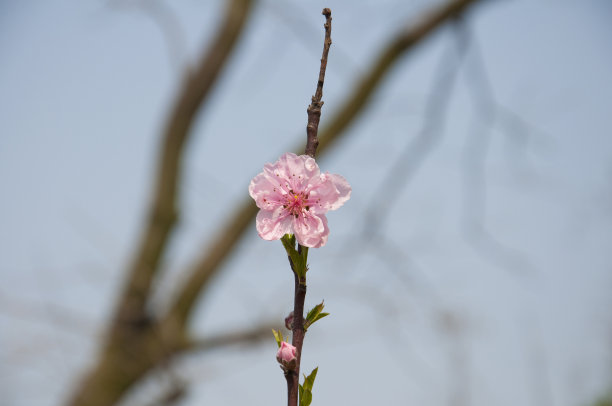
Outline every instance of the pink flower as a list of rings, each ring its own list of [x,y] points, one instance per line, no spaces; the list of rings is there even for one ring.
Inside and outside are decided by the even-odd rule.
[[[334,210],[340,207],[350,198],[351,188],[347,181],[340,175],[325,173],[321,174],[317,164],[314,159],[306,155],[298,156],[292,153],[286,153],[280,157],[278,161],[273,164],[266,164],[263,171],[252,179],[249,188],[250,195],[255,201],[260,210],[257,216],[256,225],[260,237],[266,240],[278,240],[286,234],[294,234],[299,244],[308,247],[319,248],[327,242],[329,231],[325,214],[328,210]]]
[[[277,353],[276,358],[280,365],[282,369],[286,371],[295,369],[297,365],[296,351],[296,347],[284,341],[282,341],[279,349]]]

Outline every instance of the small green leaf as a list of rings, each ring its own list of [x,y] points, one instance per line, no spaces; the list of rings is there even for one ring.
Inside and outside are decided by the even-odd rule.
[[[307,314],[304,324],[304,329],[306,330],[315,322],[320,319],[330,314],[328,313],[322,313],[322,311],[324,307],[324,302],[321,302],[321,303],[312,308]]]
[[[308,248],[303,246],[301,249],[301,253],[296,250],[295,245],[295,236],[291,234],[285,234],[281,239],[281,241],[286,251],[286,252],[292,263],[295,271],[299,277],[304,277],[306,273],[306,264],[307,260]]]
[[[280,347],[283,340],[284,342],[284,339],[282,333],[282,332],[272,329],[273,334],[277,344],[280,349]]]
[[[301,406],[309,406],[312,400],[312,388],[318,371],[318,367],[316,367],[307,378],[304,374],[304,378],[305,376],[304,384],[299,386],[300,401],[299,404]]]
[[[309,324],[312,324],[317,321],[329,315],[331,313],[324,312],[317,315],[317,317]]]
[[[316,377],[318,371],[318,367],[316,367],[307,378],[304,374],[305,380],[303,386],[305,390],[311,391]]]
[[[300,402],[300,406],[309,406],[311,403],[312,399],[312,395],[311,391],[304,391],[303,395]]]
[[[306,320],[312,320],[323,310],[324,306],[324,301],[322,301],[322,302],[314,307],[307,313]]]
[[[301,406],[302,404],[302,402],[304,390],[303,386],[300,384],[299,383],[298,389],[299,401],[299,405]]]

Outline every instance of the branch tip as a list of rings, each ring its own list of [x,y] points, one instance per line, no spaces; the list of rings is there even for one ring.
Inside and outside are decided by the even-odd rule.
[[[314,159],[319,142],[317,135],[323,101],[321,100],[323,93],[323,88],[329,50],[331,45],[331,10],[328,8],[324,8],[322,13],[326,19],[324,26],[325,30],[325,37],[318,80],[315,95],[312,96],[311,103],[307,109],[308,116],[307,133],[307,141],[305,153]]]

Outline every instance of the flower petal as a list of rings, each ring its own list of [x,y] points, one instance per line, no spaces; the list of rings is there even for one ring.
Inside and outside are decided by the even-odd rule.
[[[316,215],[311,213],[293,219],[293,224],[292,224],[294,233],[299,244],[312,248],[318,248],[323,246],[327,241],[329,233],[326,216],[323,214]]]
[[[329,178],[334,185],[338,193],[335,201],[330,204],[329,210],[335,210],[342,206],[345,202],[349,200],[351,195],[352,189],[350,185],[345,178],[340,175],[336,174],[328,174]]]
[[[320,174],[319,168],[314,159],[306,155],[296,155],[292,153],[286,153],[280,157],[276,163],[272,165],[267,169],[286,187],[286,191],[292,190],[296,192],[304,190],[310,179]]]
[[[321,175],[313,181],[309,187],[309,202],[314,213],[324,213],[330,210],[335,210],[342,206],[350,197],[351,193],[351,188],[347,181],[340,175],[326,173]]]
[[[280,188],[276,184],[274,180],[270,178],[270,176],[265,173],[260,173],[251,180],[249,187],[249,194],[255,201],[257,206],[261,209],[268,210],[272,210],[282,202],[283,198],[283,194]]]
[[[286,215],[282,205],[273,210],[260,210],[256,218],[256,226],[259,236],[265,240],[275,240],[279,239],[286,234],[291,232],[291,216]]]
[[[351,187],[342,176],[328,173],[321,174],[318,165],[314,159],[306,155],[296,155],[292,153],[285,153],[273,164],[266,164],[262,172],[253,178],[249,186],[249,193],[261,210],[257,216],[256,224],[259,235],[264,239],[269,240],[280,239],[284,234],[291,233],[295,234],[299,243],[305,246],[317,248],[326,244],[329,233],[325,212],[341,207],[351,196]]]

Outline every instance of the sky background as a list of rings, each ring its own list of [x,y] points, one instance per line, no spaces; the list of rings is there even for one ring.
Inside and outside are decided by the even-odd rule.
[[[353,185],[352,199],[340,210],[329,215],[331,234],[326,247],[311,251],[307,308],[324,299],[330,315],[308,331],[302,364],[304,372],[319,366],[313,404],[378,404],[575,406],[589,404],[612,383],[612,102],[611,3],[607,1],[498,0],[476,6],[466,19],[462,38],[447,25],[396,64],[363,113],[337,145],[318,160],[322,170],[341,174]],[[200,55],[221,17],[224,2],[187,0],[161,3],[175,18],[171,36],[137,1],[0,1],[0,324],[0,404],[23,406],[62,404],[81,373],[90,365],[141,226],[150,191],[161,128],[185,68]],[[304,138],[306,107],[315,88],[323,36],[321,8],[330,7],[333,13],[333,39],[324,91],[323,126],[385,44],[397,32],[433,5],[434,1],[265,1],[258,3],[241,40],[205,108],[199,114],[186,155],[181,193],[181,220],[164,261],[164,274],[157,287],[155,305],[162,307],[190,264],[214,236],[228,214],[245,199],[250,178]],[[193,330],[203,336],[284,316],[291,310],[293,282],[281,244],[259,240],[254,225],[200,304]],[[268,345],[191,357],[174,364],[174,373],[191,385],[183,405],[285,404],[285,383],[274,357],[276,347],[271,336]],[[124,401],[125,405],[141,405],[170,380],[162,372]],[[441,73],[455,72],[453,87],[434,92]],[[434,141],[416,154],[411,149],[421,136]],[[426,107],[436,95],[440,99],[432,119]],[[371,212],[384,222],[372,227]]]

